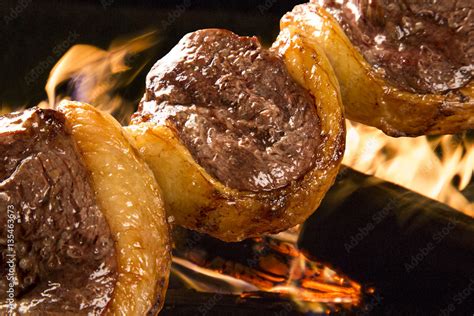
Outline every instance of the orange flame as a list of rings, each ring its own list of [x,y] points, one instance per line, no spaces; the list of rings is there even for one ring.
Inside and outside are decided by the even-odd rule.
[[[465,135],[448,135],[436,137],[398,138],[392,138],[375,128],[347,121],[347,127],[346,150],[343,161],[344,164],[364,173],[374,175],[383,179],[400,185],[446,204],[469,215],[474,216],[474,203],[470,202],[460,191],[468,185],[471,179],[474,168],[474,143]],[[458,180],[458,185],[454,185],[452,180]]]
[[[156,43],[156,35],[153,31],[134,38],[117,40],[113,41],[108,50],[104,50],[90,45],[75,45],[66,52],[51,71],[45,89],[48,96],[49,107],[54,108],[59,101],[70,97],[55,94],[60,84],[69,80],[75,80],[75,100],[89,103],[105,111],[112,113],[117,110],[122,112],[117,116],[128,119],[135,106],[116,94],[119,89],[128,85],[136,77],[146,64],[144,61],[133,69],[128,65],[127,60],[148,49]]]
[[[360,285],[338,274],[326,266],[308,259],[297,249],[295,237],[300,233],[296,230],[292,230],[265,238],[255,238],[253,243],[263,248],[256,258],[252,257],[253,263],[236,261],[210,253],[208,259],[210,261],[201,266],[202,260],[193,257],[192,252],[186,254],[178,252],[187,259],[175,255],[173,262],[172,272],[190,287],[198,291],[219,293],[238,294],[244,297],[258,297],[265,293],[292,300],[301,311],[325,312],[334,308],[336,304],[343,304],[348,307],[356,306],[360,303],[362,290]],[[200,248],[197,253],[207,250]]]

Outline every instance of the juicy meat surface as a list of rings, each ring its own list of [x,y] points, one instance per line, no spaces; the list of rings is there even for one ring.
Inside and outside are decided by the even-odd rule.
[[[62,113],[34,108],[0,117],[0,204],[0,252],[2,264],[0,268],[0,315],[9,310],[13,301],[16,305],[15,310],[20,313],[57,315],[72,314],[100,314],[110,300],[115,286],[117,265],[114,244],[108,225],[97,204],[88,172],[82,162],[81,158]]]
[[[314,97],[291,78],[281,58],[274,53],[262,47],[256,37],[241,37],[227,30],[209,29],[194,32],[187,35],[164,57],[155,64],[147,77],[146,92],[132,120],[134,124],[148,121],[170,126],[176,130],[181,140],[191,153],[194,159],[211,175],[226,185],[235,189],[252,191],[271,190],[281,188],[300,178],[312,168],[321,142],[319,119],[316,111]]]
[[[474,71],[474,2],[470,0],[428,0],[424,1],[386,0],[363,1],[355,0],[311,0],[326,8],[338,21],[353,44],[374,68],[397,87],[403,90],[418,93],[443,93],[463,87],[471,81]]]

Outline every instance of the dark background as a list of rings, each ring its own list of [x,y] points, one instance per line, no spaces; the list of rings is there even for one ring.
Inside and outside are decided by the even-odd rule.
[[[144,90],[144,80],[146,73],[154,62],[166,53],[184,34],[198,29],[214,27],[229,29],[241,35],[256,35],[266,44],[271,44],[278,32],[278,25],[280,17],[295,5],[306,1],[250,0],[213,0],[209,1],[189,0],[143,0],[139,1],[121,0],[54,1],[38,0],[1,0],[0,5],[0,104],[4,109],[35,105],[46,98],[44,88],[49,72],[60,57],[58,53],[58,44],[61,53],[74,44],[90,44],[106,49],[114,39],[125,36],[132,36],[147,30],[156,30],[159,42],[152,52],[152,57],[144,69],[124,93],[131,101],[139,100]],[[67,39],[71,33],[77,38],[70,43]],[[32,79],[29,75],[35,68],[37,73]]]

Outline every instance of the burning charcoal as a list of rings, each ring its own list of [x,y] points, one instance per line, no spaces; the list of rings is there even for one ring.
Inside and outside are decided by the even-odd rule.
[[[174,227],[173,238],[175,245],[172,271],[194,289],[204,292],[227,294],[236,294],[253,297],[267,298],[271,296],[280,297],[284,300],[293,299],[305,306],[309,304],[316,304],[320,310],[334,311],[342,308],[354,308],[361,300],[360,285],[336,273],[320,263],[308,260],[299,252],[295,245],[297,231],[282,234],[249,239],[240,242],[228,243],[206,235],[179,227]],[[171,288],[179,287],[175,279],[171,278]]]
[[[307,256],[328,263],[363,284],[372,284],[382,296],[412,301],[416,303],[423,302],[443,308],[463,308],[474,301],[474,219],[443,204],[401,187],[347,168],[342,170],[338,179],[325,198],[315,214],[307,220],[299,237],[298,245]]]

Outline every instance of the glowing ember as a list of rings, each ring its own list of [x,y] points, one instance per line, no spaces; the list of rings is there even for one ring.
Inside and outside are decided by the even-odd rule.
[[[298,231],[285,232],[279,235],[251,239],[237,243],[225,243],[207,236],[181,229],[177,229],[178,235],[175,230],[175,244],[173,273],[177,275],[189,286],[199,291],[238,294],[245,296],[260,296],[264,293],[272,293],[294,301],[299,305],[302,310],[314,311],[331,309],[336,304],[342,304],[348,306],[358,305],[361,299],[361,286],[343,277],[322,264],[307,259],[296,247],[294,241],[287,240],[297,236]],[[199,240],[189,248],[182,240]]]

